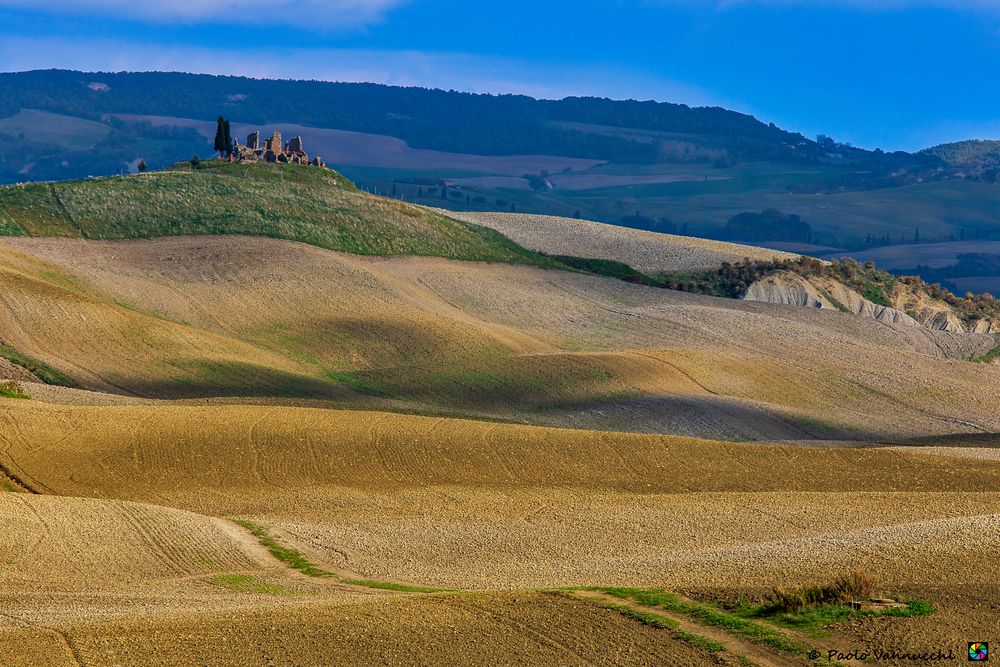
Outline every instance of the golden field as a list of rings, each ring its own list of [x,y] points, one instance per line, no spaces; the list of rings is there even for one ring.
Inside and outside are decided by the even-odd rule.
[[[993,577],[1000,550],[1000,439],[1000,366],[967,362],[990,338],[892,326],[843,314],[701,297],[543,268],[408,257],[359,257],[279,240],[207,236],[147,240],[7,239],[0,242],[0,342],[74,380],[79,389],[37,384],[21,367],[0,366],[0,375],[17,375],[30,400],[0,397],[0,515],[5,531],[0,547],[0,663],[17,665],[552,664],[811,664],[807,649],[964,649],[966,642],[999,635],[1000,588]],[[934,613],[903,617],[853,617],[813,630],[767,625],[797,650],[782,649],[685,612],[626,600],[624,612],[590,586],[670,590],[693,605],[767,600],[773,588],[821,582],[857,568],[873,575],[884,595],[927,601]],[[659,627],[636,616],[648,612],[667,618]]]

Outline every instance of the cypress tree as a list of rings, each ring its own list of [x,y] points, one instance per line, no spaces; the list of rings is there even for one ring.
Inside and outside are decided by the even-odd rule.
[[[217,120],[217,130],[213,145],[215,150],[220,156],[224,154],[226,150],[225,127],[226,122],[223,116],[220,115]]]

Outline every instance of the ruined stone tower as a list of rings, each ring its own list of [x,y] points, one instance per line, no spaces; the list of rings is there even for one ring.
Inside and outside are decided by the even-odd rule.
[[[303,165],[309,165],[325,167],[325,163],[319,158],[311,159],[305,151],[304,142],[301,136],[292,137],[286,144],[282,144],[282,134],[276,131],[268,138],[261,140],[261,134],[258,130],[247,135],[247,142],[245,146],[236,141],[234,145],[233,161],[240,162],[261,162]]]
[[[270,151],[276,154],[283,153],[284,149],[280,132],[275,131],[270,139],[265,140],[265,145],[264,147],[265,151]]]

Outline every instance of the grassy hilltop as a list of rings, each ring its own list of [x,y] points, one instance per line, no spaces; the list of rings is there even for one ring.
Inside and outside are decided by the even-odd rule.
[[[394,200],[368,195],[334,170],[205,162],[196,167],[183,163],[165,171],[132,176],[17,185],[0,189],[0,235],[75,237],[90,239],[129,239],[184,235],[241,234],[299,241],[327,249],[363,255],[410,255],[447,257],[452,259],[548,265],[552,263],[512,242],[499,233]]]

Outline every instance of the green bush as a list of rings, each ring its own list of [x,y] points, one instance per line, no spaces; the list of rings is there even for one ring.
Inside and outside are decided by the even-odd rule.
[[[25,392],[22,385],[15,381],[4,381],[0,383],[0,397],[23,399],[28,399],[29,397]]]

